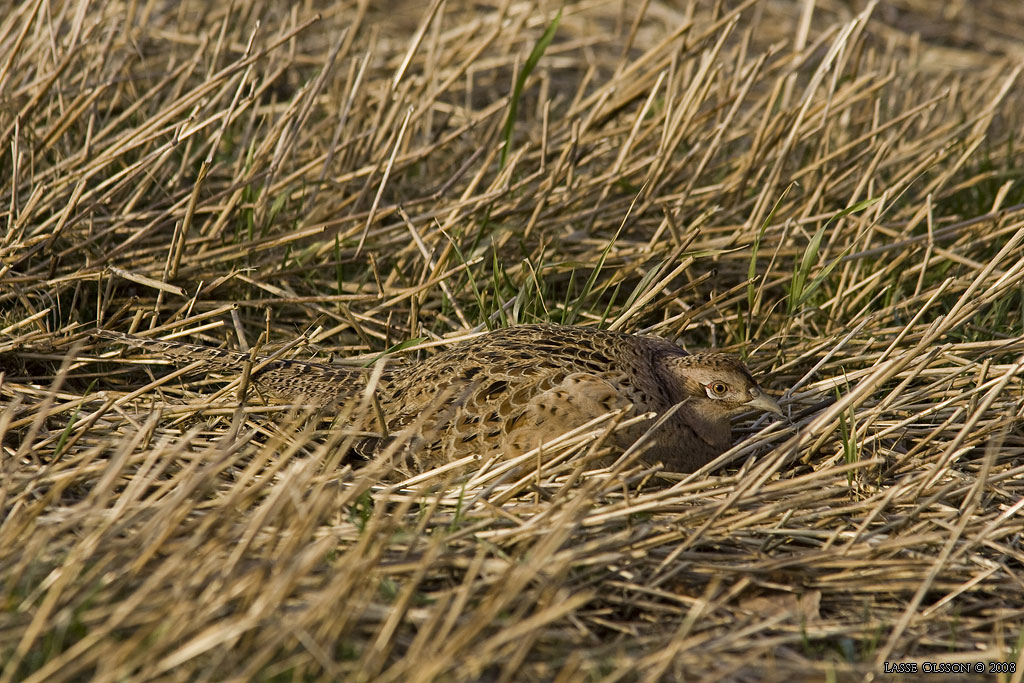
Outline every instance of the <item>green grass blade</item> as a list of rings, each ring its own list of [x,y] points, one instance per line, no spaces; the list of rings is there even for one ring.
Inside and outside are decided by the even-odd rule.
[[[785,188],[765,218],[753,242],[750,261],[748,265],[747,279],[750,281],[747,287],[748,312],[752,312],[754,304],[756,290],[753,281],[757,273],[757,263],[759,248],[767,229],[781,204],[789,192],[796,183],[793,182]]]
[[[376,356],[372,359],[364,363],[363,367],[371,367],[382,358],[425,341],[429,338],[425,337],[415,337],[392,345],[384,351]]]
[[[787,300],[787,307],[789,314],[793,314],[802,304],[806,302],[817,288],[832,271],[841,259],[849,252],[849,248],[824,268],[808,287],[807,282],[811,270],[818,259],[818,254],[823,237],[829,226],[836,221],[852,213],[860,211],[878,202],[881,198],[869,198],[857,203],[838,212],[834,215],[815,232],[805,249],[799,264],[794,271]]]
[[[501,152],[499,168],[505,168],[510,151],[512,135],[518,111],[518,104],[524,87],[527,80],[553,39],[561,19],[562,12],[560,8],[541,37],[534,46],[518,76],[514,85],[508,113],[503,130],[503,137],[504,145]]]

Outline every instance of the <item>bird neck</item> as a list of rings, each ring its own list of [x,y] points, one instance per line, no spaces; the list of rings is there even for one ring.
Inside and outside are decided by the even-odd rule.
[[[685,421],[699,438],[710,446],[717,450],[724,450],[729,448],[732,444],[731,424],[729,418],[717,415],[708,415],[706,410],[701,410],[701,405],[688,402],[681,407],[680,412]]]

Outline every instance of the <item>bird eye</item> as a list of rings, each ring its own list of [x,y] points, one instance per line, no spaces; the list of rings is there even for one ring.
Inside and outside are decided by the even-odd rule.
[[[722,381],[717,381],[710,384],[711,391],[716,395],[720,396],[725,394],[727,390],[727,386]]]

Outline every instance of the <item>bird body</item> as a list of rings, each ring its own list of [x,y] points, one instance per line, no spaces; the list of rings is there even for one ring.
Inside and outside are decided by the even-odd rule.
[[[384,371],[376,391],[389,434],[408,428],[418,430],[409,443],[417,469],[426,469],[468,455],[519,455],[610,411],[622,410],[626,417],[674,412],[648,437],[649,444],[642,457],[647,462],[661,461],[671,471],[690,472],[709,462],[731,445],[731,417],[754,408],[782,414],[777,404],[763,392],[743,364],[732,356],[717,353],[689,354],[665,339],[583,327],[540,324],[499,329],[454,345],[424,361]],[[364,390],[369,372],[358,368],[274,359],[252,375],[257,386],[279,399],[329,406]],[[249,355],[212,348],[100,333],[181,361],[203,360],[203,371],[239,371]],[[653,421],[640,421],[615,433],[616,446],[627,448],[651,427]]]

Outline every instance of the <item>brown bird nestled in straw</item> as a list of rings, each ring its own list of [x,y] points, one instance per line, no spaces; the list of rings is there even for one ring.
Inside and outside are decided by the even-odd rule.
[[[640,420],[614,433],[614,444],[625,450],[649,430],[659,417],[671,413],[649,435],[642,462],[662,462],[670,471],[693,472],[732,446],[731,417],[753,410],[783,414],[777,403],[764,393],[745,366],[735,357],[718,353],[690,354],[661,338],[582,327],[538,324],[499,329],[454,345],[420,363],[384,370],[376,390],[387,432],[393,436],[408,428],[417,433],[406,436],[417,469],[426,469],[470,455],[514,457],[612,411],[621,410],[626,419],[654,412],[652,420]],[[279,400],[328,407],[363,392],[371,372],[365,369],[290,360],[272,360],[251,377],[259,390]],[[155,340],[102,331],[97,335],[139,346],[180,362],[203,361],[202,372],[240,372],[249,355],[215,348]],[[381,445],[382,440],[370,440],[368,451]]]

